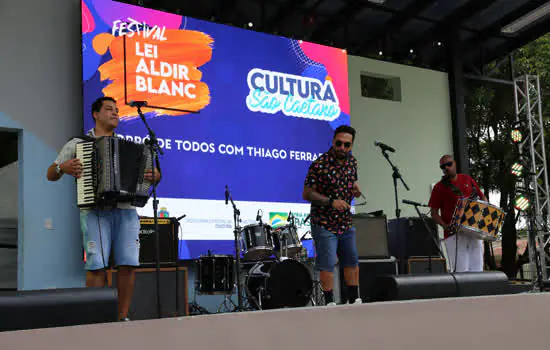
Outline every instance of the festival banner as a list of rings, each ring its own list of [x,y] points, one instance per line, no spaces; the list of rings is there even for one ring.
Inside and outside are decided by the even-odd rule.
[[[140,143],[148,138],[147,131],[131,101],[147,101],[142,110],[149,125],[158,138],[163,154],[160,159],[163,178],[157,189],[161,207],[173,217],[187,214],[182,223],[182,258],[192,258],[205,253],[204,247],[230,244],[233,237],[233,206],[225,203],[225,190],[227,186],[244,220],[252,224],[259,209],[264,213],[263,222],[270,222],[270,213],[309,212],[309,205],[302,198],[303,183],[309,166],[318,156],[329,149],[335,127],[349,122],[347,55],[344,50],[190,18],[109,0],[83,0],[82,5],[83,111],[85,132],[95,126],[90,109],[92,102],[100,96],[111,96],[117,100],[120,122],[117,132],[119,136]],[[138,210],[145,216],[152,216],[151,200],[146,207]]]

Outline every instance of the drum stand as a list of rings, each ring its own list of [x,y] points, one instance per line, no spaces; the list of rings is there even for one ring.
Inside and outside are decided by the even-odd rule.
[[[241,262],[240,255],[241,251],[240,246],[240,233],[241,229],[240,224],[240,211],[236,206],[229,191],[228,187],[226,184],[225,194],[226,202],[226,206],[228,203],[228,199],[231,203],[233,208],[234,216],[233,214],[234,222],[234,240],[236,260],[236,275],[237,283],[238,305],[234,311],[244,311],[243,304],[242,286],[240,273],[241,267]]]
[[[231,298],[232,293],[228,295],[225,295],[224,298],[223,302],[218,306],[217,313],[228,312],[236,311],[237,307]]]
[[[196,280],[195,285],[193,297],[193,301],[188,305],[189,313],[190,316],[206,314],[210,314],[210,312],[205,308],[199,305],[196,301],[196,297],[198,293],[197,290],[198,290],[199,282],[200,281]]]

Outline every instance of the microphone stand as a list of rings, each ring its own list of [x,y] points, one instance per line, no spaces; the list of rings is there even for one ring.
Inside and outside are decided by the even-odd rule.
[[[155,237],[155,246],[156,268],[156,298],[157,318],[161,318],[161,309],[160,286],[160,245],[158,221],[157,210],[158,212],[158,201],[156,193],[156,188],[158,184],[153,180],[152,190],[153,202],[153,213]],[[155,161],[159,165],[158,154],[164,154],[153,131],[149,126],[141,110],[142,106],[138,104],[136,107],[139,115],[147,130],[149,135],[149,140],[144,142],[150,146],[151,156],[152,176],[155,180]],[[159,173],[160,171],[160,164],[159,166]]]
[[[437,250],[440,255],[440,257],[443,256],[443,255],[440,249],[438,241],[435,234],[434,234],[425,220],[424,215],[422,215],[419,209],[419,204],[415,204],[409,203],[414,206],[418,215],[424,224],[425,227],[429,233],[434,243]],[[428,249],[428,269],[429,273],[433,273],[432,268],[432,258],[431,249]]]
[[[240,275],[241,262],[240,255],[240,231],[240,210],[236,206],[228,189],[226,185],[226,193],[232,205],[234,214],[233,216],[234,220],[234,240],[236,259],[236,270],[237,286],[238,302],[237,311],[244,311],[243,306],[243,299]]]
[[[407,191],[411,191],[410,190],[408,186],[405,182],[397,167],[392,163],[386,150],[382,148],[382,153],[390,165],[393,171],[392,177],[393,177],[394,194],[395,198],[396,214],[396,218],[399,219],[401,210],[399,208],[398,192],[397,185],[397,179],[400,179],[403,185]]]

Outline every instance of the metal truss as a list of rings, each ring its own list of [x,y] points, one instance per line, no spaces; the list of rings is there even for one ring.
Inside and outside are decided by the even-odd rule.
[[[550,257],[546,252],[549,245],[549,226],[550,202],[546,154],[544,138],[544,127],[542,115],[540,84],[539,77],[534,75],[526,75],[514,79],[514,91],[516,114],[516,120],[523,129],[523,139],[519,145],[519,152],[527,172],[524,183],[520,185],[518,189],[530,193],[529,197],[532,202],[532,210],[526,211],[529,228],[529,253],[531,270],[533,282],[543,282],[535,279],[547,281],[547,270]]]

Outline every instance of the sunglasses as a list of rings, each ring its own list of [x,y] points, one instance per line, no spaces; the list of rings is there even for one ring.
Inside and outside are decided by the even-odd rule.
[[[350,148],[352,144],[351,142],[343,142],[338,140],[334,142],[336,147],[341,147],[343,144],[345,148]]]
[[[440,169],[442,169],[442,170],[453,165],[453,162],[451,161],[440,165]]]

